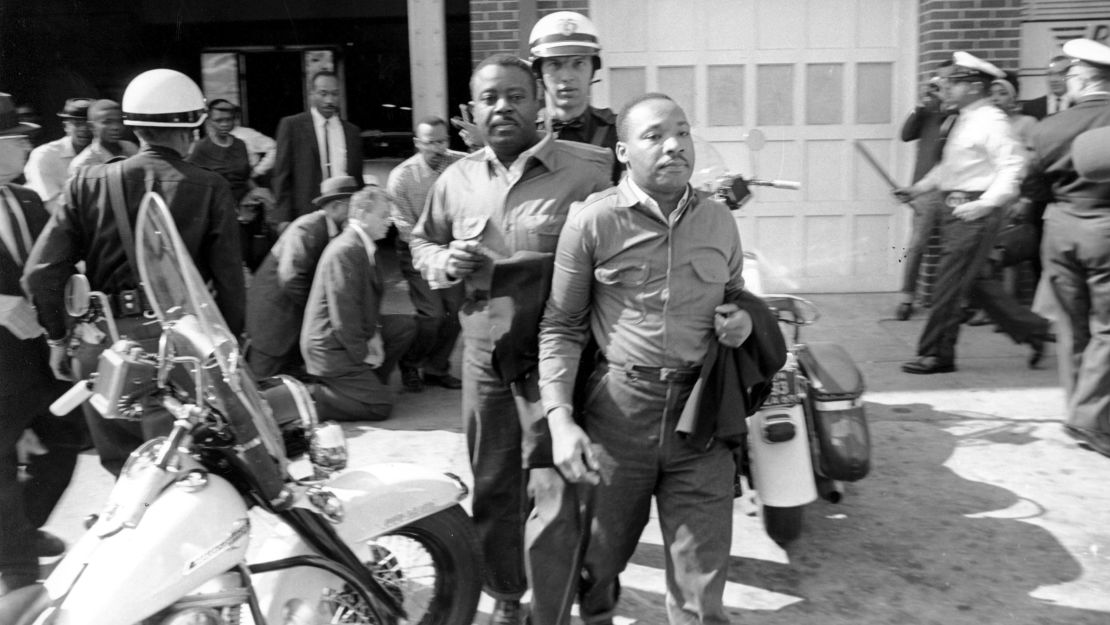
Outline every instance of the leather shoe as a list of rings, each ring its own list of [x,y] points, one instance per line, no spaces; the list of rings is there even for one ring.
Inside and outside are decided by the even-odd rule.
[[[896,319],[902,321],[910,319],[913,313],[914,308],[912,302],[902,302],[897,306],[895,314]]]
[[[491,625],[521,625],[522,621],[523,611],[521,604],[519,600],[496,600],[494,608],[489,623]]]
[[[1089,448],[1100,453],[1105,456],[1110,457],[1110,434],[1106,434],[1101,432],[1089,429],[1065,424],[1064,428],[1066,433],[1078,442],[1081,446]]]
[[[921,356],[915,360],[903,363],[902,370],[907,373],[916,374],[930,374],[954,372],[957,369],[953,363],[944,363],[934,356]]]
[[[418,369],[410,367],[401,367],[402,387],[407,392],[418,393],[423,391],[424,384],[422,380]]]
[[[448,389],[456,390],[461,388],[462,384],[461,380],[449,374],[425,374],[423,380],[425,384],[439,386]]]
[[[36,555],[40,557],[55,557],[63,555],[66,550],[66,543],[56,536],[48,532],[41,530],[37,530],[35,538],[35,547]]]
[[[1029,339],[1028,343],[1032,350],[1027,362],[1030,369],[1036,369],[1043,358],[1045,350],[1045,338],[1040,336],[1035,336]]]

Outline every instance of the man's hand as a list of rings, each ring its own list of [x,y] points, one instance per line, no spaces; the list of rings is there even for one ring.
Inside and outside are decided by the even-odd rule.
[[[74,381],[71,363],[66,344],[63,342],[60,344],[50,344],[49,364],[53,373],[57,379],[65,381]]]
[[[452,240],[448,247],[449,255],[446,266],[447,274],[456,279],[461,279],[472,273],[484,265],[489,260],[487,256],[479,252],[481,244],[475,241]]]
[[[735,304],[723,304],[715,308],[714,328],[719,342],[726,347],[737,348],[749,337],[753,329],[752,319],[749,313],[741,309]]]
[[[574,421],[566,408],[557,408],[548,415],[549,428],[552,438],[553,460],[556,467],[568,482],[598,484],[600,480],[599,472],[600,464],[591,446],[589,437]]]
[[[951,214],[955,217],[966,222],[975,221],[983,218],[991,214],[996,207],[978,200],[974,200],[965,203],[955,208]]]
[[[921,193],[915,187],[911,186],[909,187],[905,187],[897,188],[892,191],[894,197],[903,203],[908,203]]]

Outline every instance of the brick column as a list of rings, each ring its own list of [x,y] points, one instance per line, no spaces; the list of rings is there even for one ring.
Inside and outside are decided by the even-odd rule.
[[[491,54],[502,52],[520,54],[527,44],[526,40],[536,19],[552,12],[563,10],[575,11],[588,16],[589,0],[470,0],[472,66]]]

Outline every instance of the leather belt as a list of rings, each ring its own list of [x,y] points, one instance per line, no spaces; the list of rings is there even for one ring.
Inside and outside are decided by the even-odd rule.
[[[114,317],[119,318],[126,318],[152,315],[152,309],[149,304],[142,289],[124,289],[114,293],[105,293]]]
[[[696,381],[701,371],[701,366],[677,368],[632,364],[617,364],[606,361],[602,361],[599,366],[603,365],[613,369],[624,371],[627,376],[633,378],[641,378],[653,381],[686,383]]]
[[[982,195],[982,191],[965,191],[953,190],[943,192],[945,205],[950,208],[955,208],[966,203],[977,199]]]

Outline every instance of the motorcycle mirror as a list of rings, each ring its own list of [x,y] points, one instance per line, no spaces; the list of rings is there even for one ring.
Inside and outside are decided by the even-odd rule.
[[[67,281],[64,290],[64,304],[67,314],[73,317],[78,318],[83,316],[89,311],[91,287],[87,278],[84,274],[73,274]]]
[[[747,143],[749,150],[756,152],[760,151],[764,148],[766,141],[765,135],[758,128],[753,128],[746,133],[745,138],[745,142]]]

